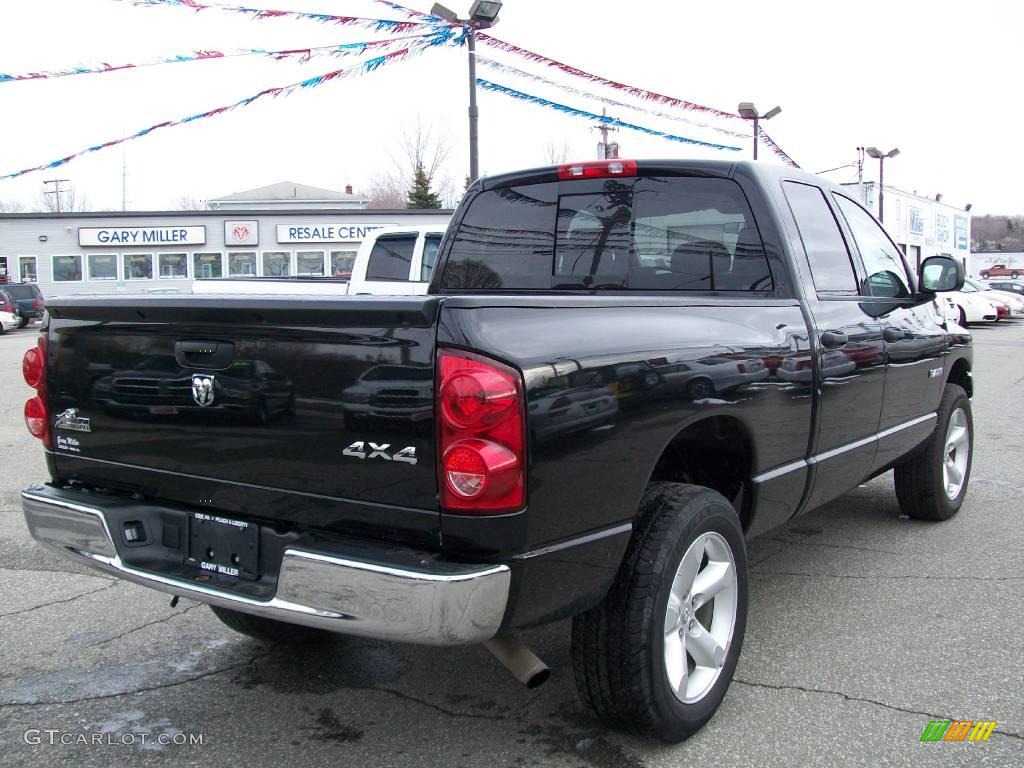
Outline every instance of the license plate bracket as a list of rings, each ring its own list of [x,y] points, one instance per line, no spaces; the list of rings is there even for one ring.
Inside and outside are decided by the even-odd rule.
[[[236,520],[209,513],[195,512],[189,517],[188,564],[209,573],[251,580],[259,579],[259,526],[249,522]]]

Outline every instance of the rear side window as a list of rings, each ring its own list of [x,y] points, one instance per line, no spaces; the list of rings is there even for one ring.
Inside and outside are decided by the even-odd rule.
[[[367,280],[409,280],[411,263],[416,241],[416,234],[408,236],[381,238],[377,240],[370,254],[366,277]]]
[[[433,273],[442,236],[438,235],[427,235],[425,238],[421,266],[420,282],[429,282]]]
[[[821,190],[811,185],[788,181],[783,184],[784,190],[799,231],[810,266],[815,287],[818,292],[831,293],[856,294],[858,290],[856,276],[847,247],[836,220]]]
[[[486,191],[475,197],[455,235],[442,280],[442,288],[499,289],[591,289],[768,291],[773,285],[765,251],[741,188],[732,180],[700,177],[644,177],[610,179],[600,182],[549,183]]]

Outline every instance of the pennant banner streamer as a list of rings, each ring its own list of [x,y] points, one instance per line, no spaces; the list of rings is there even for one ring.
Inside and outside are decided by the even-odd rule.
[[[623,128],[670,140],[675,142],[727,151],[741,151],[740,147],[713,143],[676,135],[626,122],[615,118],[599,115],[525,93],[478,77],[476,82],[479,87],[496,92],[524,101],[553,109],[563,113],[596,121],[609,125]]]
[[[372,58],[351,67],[337,70],[284,86],[269,88],[228,105],[219,107],[176,120],[166,121],[147,127],[133,134],[92,146],[48,163],[2,175],[0,180],[11,179],[35,172],[62,166],[83,155],[111,147],[141,138],[157,130],[174,126],[182,125],[228,112],[249,105],[266,96],[280,97],[289,95],[300,89],[314,88],[329,81],[372,72],[387,64],[404,59],[413,54],[423,52],[424,48],[417,50],[405,48]]]
[[[478,54],[476,58],[477,63],[499,72],[516,76],[556,88],[571,94],[595,100],[610,106],[628,109],[653,116],[712,130],[722,134],[737,138],[744,139],[749,137],[749,133],[736,131],[720,127],[709,123],[693,120],[679,114],[672,114],[655,110],[605,97],[552,80],[482,56]]]
[[[199,51],[156,59],[147,62],[113,65],[106,63],[74,67],[66,69],[18,74],[0,73],[0,83],[59,78],[76,75],[114,72],[168,64],[251,56],[269,57],[276,60],[297,59],[302,62],[321,56],[341,57],[351,55],[360,55],[368,51],[381,52],[402,45],[408,48],[431,47],[443,45],[453,40],[456,46],[462,42],[456,28],[443,28],[426,34],[300,49],[279,50],[251,49],[235,49],[222,51],[210,50]]]
[[[138,6],[165,6],[185,8],[196,11],[213,10],[239,14],[253,19],[294,18],[347,26],[360,26],[380,31],[388,31],[397,33],[420,30],[425,26],[435,26],[448,23],[439,19],[435,22],[380,19],[294,11],[255,8],[251,7],[201,3],[194,0],[118,0]]]

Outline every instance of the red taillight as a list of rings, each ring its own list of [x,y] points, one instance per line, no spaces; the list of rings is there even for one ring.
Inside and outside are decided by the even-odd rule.
[[[564,164],[558,167],[557,175],[560,180],[568,180],[594,178],[621,177],[632,177],[637,175],[637,162],[633,160],[623,160],[613,159]]]
[[[36,311],[40,309],[40,300],[38,299],[34,299],[33,302],[33,307]]]
[[[45,363],[44,356],[39,346],[28,349],[23,358],[22,369],[24,378],[27,384],[34,389],[38,389],[39,385],[43,378]]]
[[[439,481],[441,504],[444,511],[465,514],[492,514],[519,510],[525,504],[525,460],[523,388],[520,374],[510,367],[471,353],[453,350],[441,350],[438,354],[438,435]]]
[[[22,365],[23,375],[27,384],[38,392],[25,403],[24,416],[27,428],[32,435],[42,440],[46,446],[50,446],[49,418],[46,403],[45,375],[46,371],[46,336],[40,336],[36,347],[30,348],[25,354]]]

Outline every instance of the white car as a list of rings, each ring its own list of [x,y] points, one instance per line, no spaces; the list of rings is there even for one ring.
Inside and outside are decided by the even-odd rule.
[[[996,308],[983,294],[976,290],[974,291],[954,291],[944,292],[940,295],[938,300],[943,311],[943,315],[947,321],[956,323],[965,327],[971,323],[994,322],[998,320],[998,312]]]
[[[12,313],[4,311],[0,311],[0,335],[19,327],[20,320]]]
[[[1002,304],[1006,306],[1008,311],[1007,319],[1019,319],[1024,318],[1024,298],[1011,292],[996,290],[983,283],[967,278],[961,292],[970,293],[978,292],[987,300],[994,304]]]

